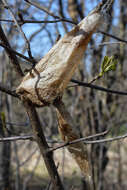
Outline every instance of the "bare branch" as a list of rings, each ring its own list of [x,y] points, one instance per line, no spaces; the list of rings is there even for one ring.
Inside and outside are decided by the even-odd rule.
[[[0,91],[4,92],[14,97],[19,98],[19,95],[15,92],[9,89],[10,88],[6,86],[1,83],[0,84]]]
[[[27,57],[20,53],[16,51],[11,48],[10,48],[7,46],[1,43],[0,42],[0,46],[2,46],[4,48],[8,49],[8,51],[9,51],[20,57],[33,64],[37,63],[35,61],[35,60],[32,59]]]
[[[126,45],[126,43],[124,42],[102,42],[104,43],[96,44],[96,46],[101,46],[114,45],[119,44],[119,45],[123,44]]]
[[[102,91],[109,93],[120,95],[125,95],[126,97],[127,93],[127,92],[122,91],[110,90],[110,89],[95,85],[93,85],[89,83],[84,82],[73,79],[71,79],[71,82],[78,84],[80,86],[82,86],[94,89]]]
[[[100,134],[102,133],[99,134],[86,137],[80,138],[70,142],[65,143],[62,145],[58,146],[54,148],[52,148],[48,151],[54,151],[67,146],[81,142],[84,142],[86,144],[95,144],[104,143],[120,140],[126,138],[127,138],[127,134],[124,135],[111,138],[104,139],[98,140],[87,141],[87,139],[94,138],[94,137],[106,135],[105,133],[104,135],[105,131],[104,133]],[[107,134],[107,131],[106,132]]]
[[[11,62],[13,65],[16,71],[20,76],[24,76],[24,75],[20,67],[19,62],[15,54],[15,52],[14,54],[11,50],[10,52],[11,47],[7,39],[1,26],[0,24],[0,39],[3,44],[7,47],[9,48],[5,48],[7,54],[11,61]]]
[[[25,135],[23,136],[18,136],[10,137],[6,137],[0,138],[0,142],[7,142],[12,141],[25,140],[32,140],[33,141],[34,140],[33,135]]]
[[[49,177],[50,176],[55,190],[63,190],[64,188],[62,184],[53,159],[52,153],[48,153],[48,149],[49,147],[46,141],[42,128],[38,115],[33,104],[32,104],[28,101],[26,102],[24,102],[24,106],[26,109],[30,119],[34,135],[35,138],[37,142],[41,152],[41,156],[42,155],[45,162],[45,164],[49,173]],[[7,42],[9,41],[4,37],[4,41],[2,38],[3,36],[3,32],[1,35],[2,28],[0,28],[0,36],[1,40],[4,44],[10,48],[9,43],[4,43]],[[12,63],[14,62],[15,64],[15,57],[13,56],[11,57],[11,54],[13,55],[14,54],[7,49],[6,50],[9,56],[10,59],[10,56],[12,59]],[[18,27],[19,27],[17,21],[16,22]],[[2,1],[5,2],[4,0]],[[21,75],[19,72],[18,73]],[[13,17],[13,14],[12,15]],[[14,19],[15,21],[15,18]],[[18,64],[18,61],[17,62]]]
[[[30,44],[26,36],[18,22],[15,17],[15,16],[13,12],[7,3],[6,0],[2,0],[2,1],[5,6],[9,11],[18,29],[24,39],[25,43],[27,44],[27,48],[28,54],[31,59],[33,59],[32,55],[31,50]]]
[[[99,30],[98,32],[99,32],[105,35],[115,39],[122,42],[127,43],[127,41],[116,36],[103,31]]]
[[[127,134],[124,135],[111,138],[98,140],[92,141],[84,141],[85,144],[94,144],[103,143],[110,142],[123,139],[126,138],[127,138]]]
[[[55,18],[56,19],[66,22],[72,23],[73,24],[77,24],[77,23],[68,19],[62,18],[56,15],[50,11],[45,7],[44,7],[41,5],[35,2],[31,2],[30,0],[23,0],[25,1],[31,5],[32,5],[41,10],[45,12],[49,15]]]
[[[27,140],[36,141],[33,135],[23,135],[21,136],[16,136],[6,137],[2,137],[0,138],[0,142],[16,141],[24,140],[22,141]],[[59,144],[64,142],[60,141],[54,140],[51,140],[47,138],[47,140],[46,138],[47,143],[54,144],[59,143]],[[51,152],[50,149],[49,152]]]
[[[39,24],[44,23],[52,23],[63,22],[67,22],[72,24],[77,25],[74,21],[68,19],[62,18],[60,18],[56,20],[44,20],[40,21],[34,20],[26,20],[20,21],[22,20],[18,20],[16,21],[20,24],[19,25],[27,24],[28,23],[38,24],[41,23]],[[14,21],[13,20],[1,19],[0,20],[2,22],[8,22],[13,23]]]
[[[57,19],[59,19],[59,16],[56,15],[50,11],[45,7],[44,7],[38,3],[37,4],[34,0],[34,3],[32,0],[32,2],[29,0],[23,0],[26,2],[31,5],[32,5],[37,8],[45,12],[49,15]]]
[[[24,105],[26,109],[30,119],[34,135],[35,138],[38,144],[40,151],[43,156],[43,158],[45,162],[47,169],[52,180],[53,186],[54,184],[54,189],[58,190],[62,190],[64,189],[59,176],[52,156],[52,155],[53,154],[48,152],[49,147],[46,141],[42,128],[39,118],[34,106],[29,102],[24,102]]]
[[[98,137],[107,135],[109,131],[107,130],[103,132],[98,134],[93,135],[86,137],[80,138],[76,140],[69,142],[67,142],[54,148],[50,148],[49,152],[50,151],[54,151],[59,149],[70,145],[73,144],[77,143],[83,141],[81,140],[85,141],[89,139]]]

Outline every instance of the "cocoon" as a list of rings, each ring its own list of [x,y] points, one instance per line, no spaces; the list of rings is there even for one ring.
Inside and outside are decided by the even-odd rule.
[[[37,64],[23,79],[21,83],[18,87],[17,89],[17,93],[20,94],[22,99],[25,100],[29,100],[34,104],[38,106],[45,106],[51,104],[56,98],[62,94],[67,85],[75,71],[79,63],[81,63],[83,58],[84,52],[87,47],[88,43],[90,40],[92,35],[100,23],[102,16],[100,9],[100,8],[103,4],[104,3],[100,3],[95,9],[76,26],[61,39],[54,45],[51,49]]]

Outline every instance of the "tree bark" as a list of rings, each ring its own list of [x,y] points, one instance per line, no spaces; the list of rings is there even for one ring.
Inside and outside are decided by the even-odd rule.
[[[52,182],[54,186],[53,188],[56,190],[64,190],[64,188],[62,184],[59,176],[53,159],[52,152],[49,152],[49,147],[46,141],[42,128],[38,115],[34,106],[29,102],[24,102],[24,105],[26,109],[31,122],[32,127],[35,138],[38,144],[39,148],[44,160],[49,174],[51,178]]]

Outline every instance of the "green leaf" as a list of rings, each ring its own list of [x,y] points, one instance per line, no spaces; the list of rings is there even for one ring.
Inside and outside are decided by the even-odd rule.
[[[107,56],[105,56],[101,65],[101,72],[103,73],[105,69],[105,65],[107,64],[109,57]]]
[[[101,68],[101,70],[100,74],[102,75],[107,72],[109,71],[113,71],[117,69],[116,68],[118,61],[113,57],[115,56],[107,57],[109,56],[105,56],[102,63]]]
[[[95,77],[90,83],[94,82],[94,81],[99,79],[99,78],[103,77],[103,75],[107,72],[116,70],[117,62],[118,64],[117,58],[116,60],[114,56],[110,56],[109,58],[109,56],[105,56],[101,65],[101,71],[98,75],[98,76]]]

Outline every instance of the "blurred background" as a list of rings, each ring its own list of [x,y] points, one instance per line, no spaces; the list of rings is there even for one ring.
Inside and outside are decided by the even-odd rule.
[[[106,34],[111,34],[127,41],[127,1],[121,0],[115,0],[110,14],[106,16],[100,27],[93,36],[84,55],[83,63],[78,68],[73,78],[80,81],[88,82],[97,76],[100,71],[102,61],[105,55],[110,56],[115,56],[118,61],[116,70],[107,73],[100,79],[95,81],[94,84],[114,90],[127,91],[127,43],[115,39]],[[76,85],[70,82],[64,94],[63,99],[74,120],[76,126],[79,131],[81,137],[83,137],[109,130],[108,137],[113,137],[127,133],[127,101],[125,96],[102,92],[97,90]],[[33,190],[52,189],[47,171],[41,157],[36,143],[30,140],[22,140],[24,141],[0,142],[0,190]],[[23,1],[17,0],[8,1],[8,4],[18,21],[30,44],[33,58],[38,61],[43,57],[56,42],[58,36],[64,36],[64,34],[71,30],[74,24],[67,22],[61,22],[47,23],[47,21],[53,21],[58,20],[38,8]],[[88,150],[92,173],[93,184],[93,190],[104,190],[109,189],[122,190],[127,189],[127,183],[126,179],[127,171],[127,163],[126,159],[127,149],[126,139],[109,143],[105,143],[88,145]],[[17,136],[32,135],[30,123],[24,108],[19,100],[0,91],[0,138],[8,136]],[[80,22],[100,1],[96,0],[39,0],[35,2],[49,11],[58,16],[72,21],[76,23]],[[85,189],[81,173],[75,162],[65,148],[54,151],[54,158],[63,183],[68,190]],[[8,10],[3,5],[2,0],[0,0],[0,22],[13,49],[28,57],[27,46],[25,41],[15,24]],[[52,106],[44,108],[37,108],[45,134],[50,143],[49,146],[54,147],[53,141],[61,141],[58,131],[55,111]],[[0,46],[0,83],[5,84],[14,91],[21,81],[18,77],[11,65],[4,49]],[[18,57],[21,66],[24,73],[33,66],[30,62]],[[6,129],[4,132],[4,125],[6,125]],[[103,137],[99,137],[95,139],[98,140]],[[34,23],[37,21],[42,21],[39,23]],[[28,21],[35,21],[31,23]]]

